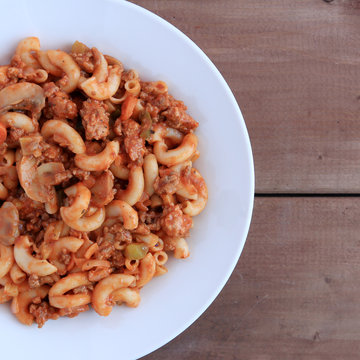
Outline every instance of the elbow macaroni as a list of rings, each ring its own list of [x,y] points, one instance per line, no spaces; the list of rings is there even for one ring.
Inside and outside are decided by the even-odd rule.
[[[15,53],[32,77],[12,81],[6,76],[11,65],[0,66],[0,77],[7,85],[0,89],[0,143],[5,145],[0,160],[0,199],[4,201],[0,209],[0,303],[11,301],[11,310],[21,323],[31,325],[35,320],[41,328],[44,321],[67,315],[71,317],[92,307],[99,315],[108,316],[115,305],[139,306],[141,289],[155,277],[166,274],[168,258],[172,255],[178,259],[186,259],[190,253],[186,237],[192,225],[192,217],[202,212],[207,202],[208,192],[205,181],[192,164],[200,156],[197,147],[198,140],[193,131],[198,125],[185,111],[185,106],[168,94],[168,86],[164,81],[142,82],[136,70],[125,70],[119,60],[77,42],[70,53],[59,50],[42,50],[37,37],[29,37],[19,42]],[[91,109],[88,115],[85,110],[86,106]],[[75,113],[67,117],[69,109]],[[50,87],[52,80],[58,85]]]

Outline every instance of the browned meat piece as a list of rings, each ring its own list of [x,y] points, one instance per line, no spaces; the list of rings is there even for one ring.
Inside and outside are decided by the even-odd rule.
[[[42,151],[42,155],[40,158],[41,161],[50,162],[59,162],[63,163],[65,167],[67,167],[66,165],[69,160],[69,157],[67,153],[59,146],[55,144],[49,144],[44,142],[40,144],[40,148],[44,151]]]
[[[135,230],[131,231],[136,234],[142,235],[146,235],[150,234],[150,230],[147,225],[143,223],[139,223],[137,228]]]
[[[6,140],[8,145],[11,146],[18,144],[20,138],[24,136],[25,132],[23,129],[13,127],[9,129],[7,138]]]
[[[177,191],[179,183],[179,174],[174,171],[169,170],[171,169],[167,169],[164,171],[160,172],[160,176],[157,177],[154,183],[154,188],[156,193],[160,195],[170,194],[174,194]]]
[[[80,114],[82,118],[82,123],[85,129],[85,135],[87,140],[91,140],[93,139],[97,140],[104,139],[109,135],[109,114],[106,110],[106,105],[101,101],[90,99],[88,99],[83,105],[82,109],[80,110]]]
[[[84,312],[89,310],[89,306],[87,305],[80,305],[82,306],[77,306],[70,308],[63,308],[58,311],[58,314],[61,316],[67,316],[70,318],[76,317],[79,313]]]
[[[125,136],[124,143],[126,153],[127,153],[132,161],[137,161],[142,164],[143,157],[146,151],[145,145],[145,141],[140,135],[141,128],[139,124],[135,121],[131,119],[129,119],[122,122],[122,131]]]
[[[160,221],[162,228],[166,234],[172,237],[183,237],[187,235],[192,225],[192,221],[191,217],[183,213],[179,205],[175,205],[164,209],[164,212],[162,216]]]
[[[59,318],[57,311],[54,307],[50,306],[48,302],[46,301],[42,301],[42,302],[38,304],[34,304],[34,303],[29,306],[29,312],[34,316],[35,320],[35,321],[38,325],[39,328],[41,328],[47,320],[51,319],[55,320]]]
[[[0,67],[0,90],[9,85],[15,84],[18,80],[18,78],[17,77],[13,78],[10,78],[8,74],[9,66],[5,65],[1,66]]]
[[[151,93],[145,92],[144,88],[143,90],[140,94],[140,98],[146,102],[156,107],[161,111],[165,110],[170,107],[170,102],[169,95],[166,93],[162,93],[157,95]]]
[[[78,178],[78,179],[82,181],[87,180],[90,176],[90,172],[88,171],[83,170],[75,167],[70,169],[73,175]]]
[[[73,289],[73,293],[75,294],[84,293],[82,294],[87,294],[93,290],[93,285],[86,285],[88,286],[83,285]]]
[[[121,251],[116,251],[112,257],[111,260],[111,266],[117,268],[121,268],[125,263],[125,259]]]
[[[109,233],[115,235],[114,240],[116,242],[124,242],[129,243],[132,241],[132,237],[130,231],[126,230],[121,223],[116,223],[109,228]]]
[[[188,133],[192,130],[196,129],[199,125],[197,121],[194,120],[191,116],[187,114],[183,108],[175,106],[171,106],[171,107],[161,113],[161,115],[165,116],[166,118],[166,124],[170,127],[172,127],[181,131],[181,132]]]
[[[11,201],[17,208],[19,212],[19,216],[21,220],[27,220],[35,218],[39,218],[44,214],[46,213],[44,208],[44,204],[41,203],[33,200],[28,197],[24,192],[21,192],[20,196],[18,196],[14,199],[10,198],[6,201]]]
[[[146,111],[148,111],[154,123],[159,121],[159,116],[160,110],[159,108],[155,106],[150,103],[146,103],[145,108]]]
[[[56,119],[74,119],[77,115],[78,112],[76,104],[71,100],[68,94],[64,92],[52,82],[50,82],[43,85],[45,95],[47,98],[47,103],[44,109],[45,116],[49,119],[55,118]]]
[[[92,73],[94,70],[94,63],[93,54],[91,50],[89,48],[89,50],[82,53],[71,53],[71,55],[78,64],[80,67],[80,68],[89,73]]]
[[[8,80],[8,85],[16,82],[21,79],[31,82],[44,82],[47,78],[46,73],[44,79],[44,71],[40,71],[29,66],[24,63],[19,55],[14,55],[9,66],[6,71],[6,77]],[[4,79],[5,81],[5,76]]]
[[[107,260],[112,257],[116,250],[113,243],[105,240],[106,241],[103,241],[99,247],[99,251],[97,257],[98,259],[103,260]]]
[[[161,228],[160,218],[161,214],[157,213],[154,211],[142,212],[144,211],[140,211],[138,212],[139,218],[139,220],[147,226],[150,231],[159,231]]]
[[[36,288],[40,286],[41,286],[40,281],[40,279],[38,275],[32,274],[30,276],[29,274],[28,283],[30,288]]]
[[[143,138],[139,137],[135,137],[131,136],[132,137],[126,137],[124,140],[125,149],[127,153],[132,161],[138,161],[142,164],[143,157],[146,151],[145,145],[145,141]]]
[[[113,189],[114,181],[114,177],[111,171],[105,171],[97,178],[95,183],[91,190],[92,195],[91,198],[91,204],[97,207],[101,207],[106,205],[110,203],[113,199],[115,194],[115,190]]]
[[[66,250],[62,252],[59,257],[59,261],[64,264],[68,266],[71,261],[71,254],[69,254]]]
[[[127,137],[135,137],[139,136],[141,128],[139,124],[135,121],[131,119],[127,119],[127,120],[122,121],[122,130],[123,134]]]

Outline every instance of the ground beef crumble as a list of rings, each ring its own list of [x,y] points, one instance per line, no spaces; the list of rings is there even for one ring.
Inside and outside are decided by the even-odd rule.
[[[45,95],[47,98],[47,103],[44,109],[44,113],[47,119],[73,119],[77,116],[78,110],[76,105],[70,98],[68,94],[63,91],[57,86],[52,82],[50,82],[43,85]]]
[[[189,216],[183,213],[179,205],[171,206],[164,209],[164,213],[163,214],[160,221],[162,228],[168,236],[175,237],[182,237],[187,236],[189,231],[192,226],[192,218]]]
[[[166,169],[159,172],[160,177],[159,175],[156,179],[154,183],[154,188],[156,193],[160,195],[170,194],[174,194],[177,191],[179,183],[180,178],[178,173],[170,169]]]
[[[39,304],[34,304],[34,303],[29,306],[29,313],[33,315],[35,319],[35,321],[38,325],[38,328],[41,328],[47,320],[51,319],[55,320],[59,318],[59,314],[57,309],[53,307],[46,301],[43,301]]]
[[[87,140],[96,140],[105,139],[109,134],[109,114],[106,110],[106,105],[101,101],[89,99],[83,103],[83,107],[80,111],[83,126],[85,130],[85,135]]]

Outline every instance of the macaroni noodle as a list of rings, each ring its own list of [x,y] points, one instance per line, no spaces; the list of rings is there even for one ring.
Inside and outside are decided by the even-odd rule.
[[[166,275],[169,258],[184,259],[190,255],[187,238],[193,225],[193,218],[204,210],[209,195],[205,181],[193,164],[200,154],[197,149],[198,139],[194,133],[198,124],[186,111],[186,106],[168,93],[168,85],[163,81],[144,82],[135,70],[125,69],[119,60],[76,41],[69,52],[41,48],[39,38],[30,37],[20,41],[9,64],[0,67],[0,303],[11,302],[11,311],[22,324],[29,325],[36,322],[41,328],[47,320],[66,316],[73,317],[92,308],[100,315],[108,316],[115,305],[139,306],[141,289],[155,277]]]

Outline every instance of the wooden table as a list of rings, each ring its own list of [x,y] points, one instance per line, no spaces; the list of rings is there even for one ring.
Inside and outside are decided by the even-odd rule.
[[[148,360],[177,359],[250,359],[259,360],[308,359],[360,359],[360,159],[360,0],[352,0],[138,0],[134,2],[149,9],[172,23],[197,43],[217,66],[231,87],[241,107],[251,137],[256,169],[256,198],[250,234],[239,262],[227,285],[209,309],[187,330],[167,345],[144,358]]]

